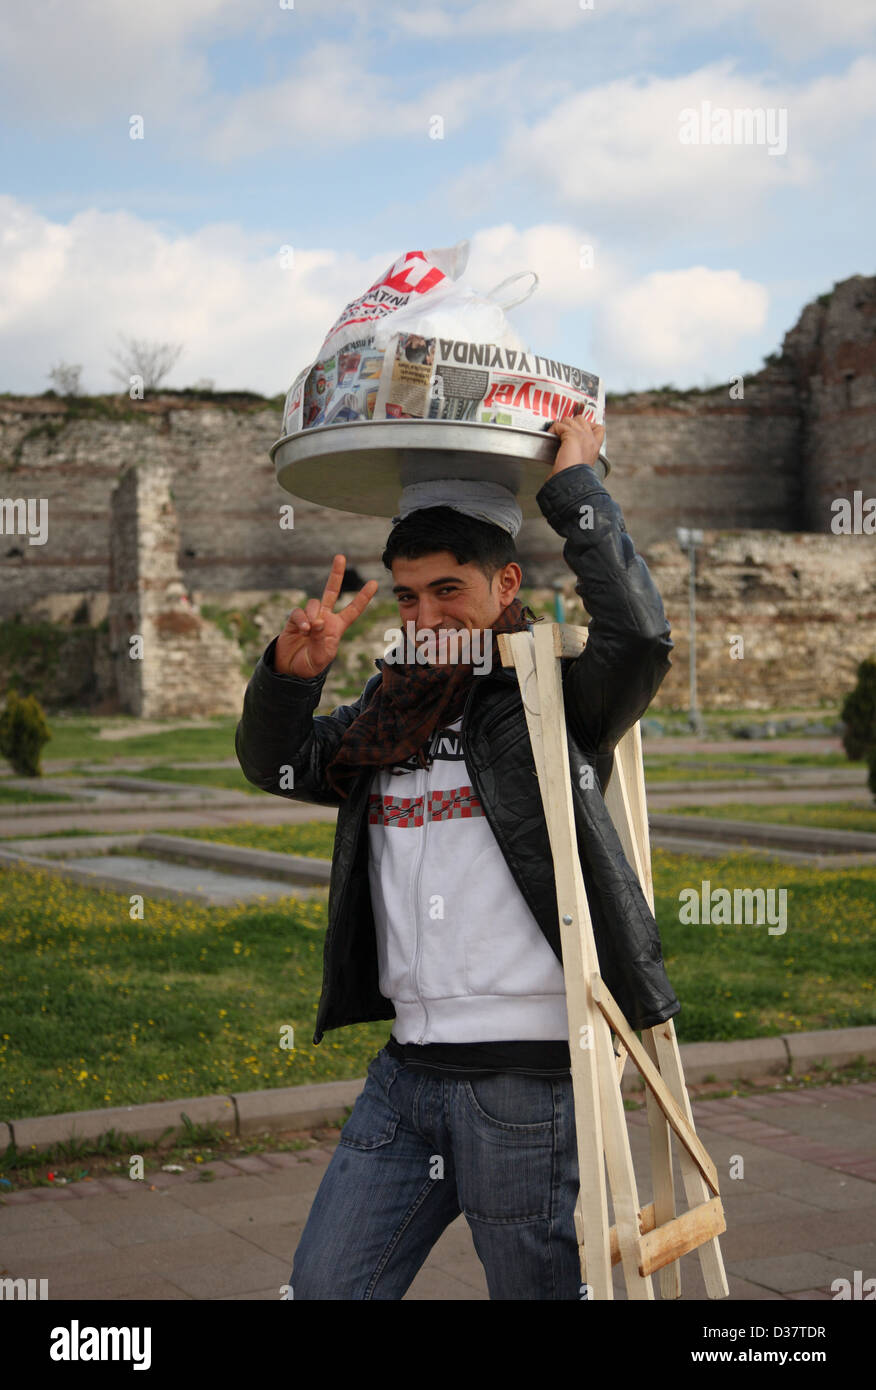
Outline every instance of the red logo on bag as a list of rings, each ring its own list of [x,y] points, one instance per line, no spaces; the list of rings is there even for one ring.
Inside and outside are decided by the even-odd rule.
[[[394,264],[383,281],[377,283],[404,294],[413,292],[425,293],[445,278],[444,273],[436,267],[431,267],[421,251],[407,253]]]

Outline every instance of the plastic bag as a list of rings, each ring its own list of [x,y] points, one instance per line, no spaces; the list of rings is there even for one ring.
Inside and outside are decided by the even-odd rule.
[[[373,344],[375,349],[385,350],[395,334],[416,335],[425,339],[441,337],[480,343],[487,343],[524,352],[527,348],[505,316],[505,310],[522,302],[532,294],[538,283],[538,276],[529,270],[509,277],[487,295],[481,294],[461,280],[445,283],[429,294],[384,319],[375,330]],[[532,284],[521,294],[500,293],[514,282],[531,276]]]
[[[328,423],[371,418],[383,360],[383,348],[375,348],[374,335],[378,324],[402,311],[417,306],[426,298],[444,292],[463,272],[471,244],[465,239],[454,246],[424,252],[414,251],[403,254],[361,295],[347,305],[329,331],[316,362],[307,374],[302,393],[300,376],[288,393],[284,415],[284,433]]]

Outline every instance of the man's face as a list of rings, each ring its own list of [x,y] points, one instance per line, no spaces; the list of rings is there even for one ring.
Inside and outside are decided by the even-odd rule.
[[[474,562],[460,565],[451,552],[442,551],[415,559],[398,558],[392,562],[393,589],[399,604],[400,624],[404,632],[408,621],[413,621],[417,630],[426,629],[438,634],[442,629],[461,630],[488,629],[515,598],[522,579],[522,569],[512,561],[494,573],[491,584]]]

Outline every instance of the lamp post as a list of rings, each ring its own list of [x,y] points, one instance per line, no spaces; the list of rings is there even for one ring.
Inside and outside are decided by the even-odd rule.
[[[689,642],[690,648],[689,671],[689,722],[692,731],[699,734],[704,733],[704,728],[697,704],[696,665],[696,615],[695,592],[695,560],[696,546],[703,542],[703,530],[684,527],[678,527],[676,531],[678,541],[682,549],[687,551],[689,558]]]
[[[560,579],[553,580],[554,598],[555,621],[561,624],[565,622],[566,612],[566,602],[564,594],[564,581]]]

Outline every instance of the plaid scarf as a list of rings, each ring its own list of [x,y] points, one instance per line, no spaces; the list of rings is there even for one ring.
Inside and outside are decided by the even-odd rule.
[[[364,767],[391,768],[416,754],[420,766],[427,767],[432,763],[424,751],[435,730],[453,723],[462,713],[475,675],[472,662],[430,666],[408,662],[400,664],[386,663],[382,668],[382,680],[367,706],[346,730],[333,759],[326,769],[326,780],[343,799],[349,795],[349,785]],[[516,598],[503,611],[492,626],[492,670],[502,666],[496,634],[527,630],[527,621],[541,621]]]

